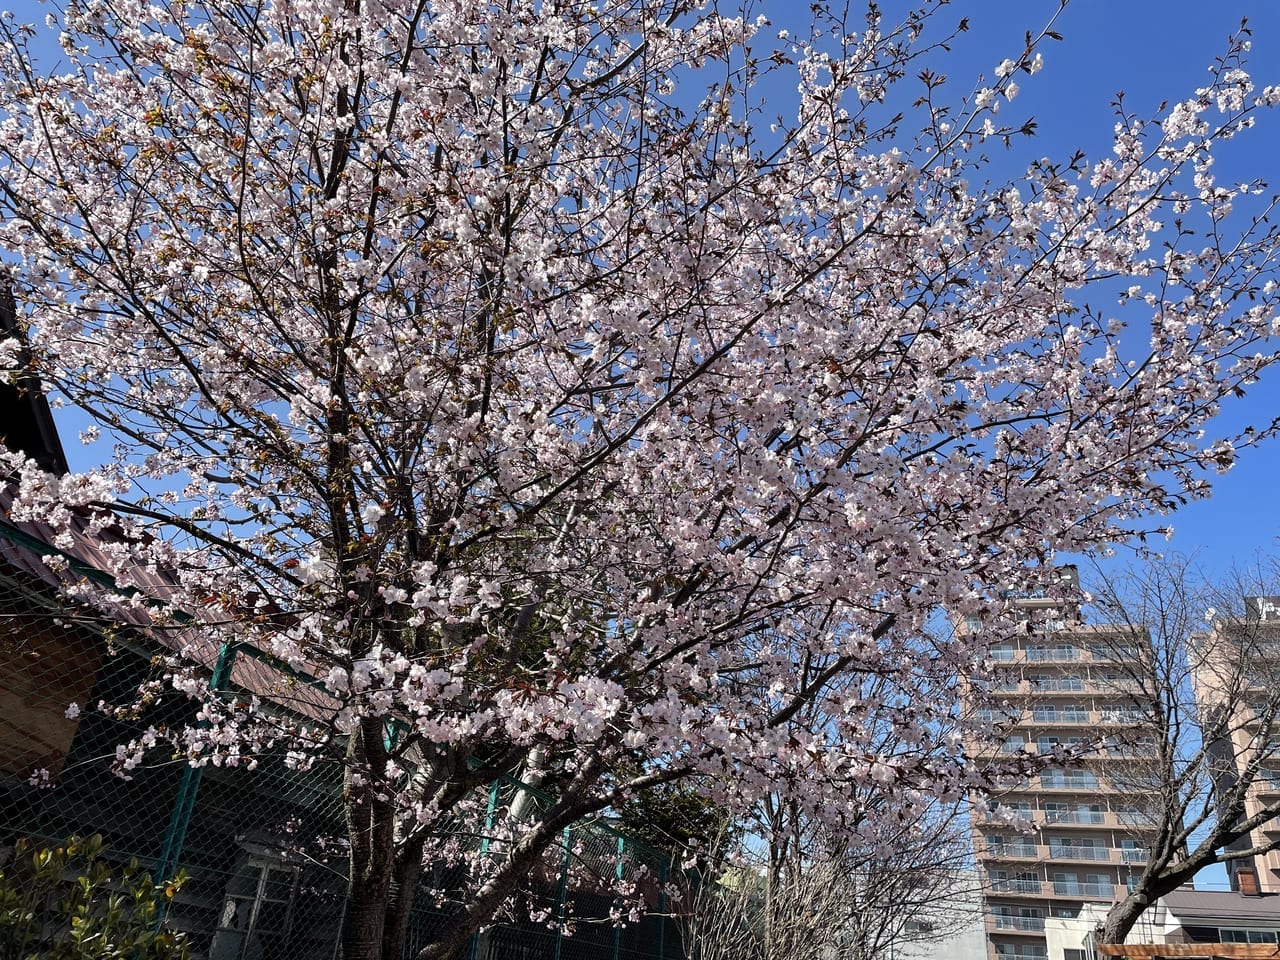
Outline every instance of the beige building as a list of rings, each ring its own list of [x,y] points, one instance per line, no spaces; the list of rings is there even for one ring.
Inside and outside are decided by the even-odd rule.
[[[974,815],[975,858],[984,877],[988,955],[993,960],[1084,960],[1083,952],[1046,935],[1046,926],[1096,913],[1125,894],[1130,876],[1139,874],[1147,858],[1145,832],[1151,825],[1151,769],[1144,761],[1154,747],[1141,733],[1140,687],[1131,680],[1147,639],[1146,632],[1086,625],[1064,615],[1059,601],[1022,595],[1010,601],[1027,626],[1018,639],[994,645],[989,653],[995,665],[989,679],[971,684],[968,700],[978,719],[993,724],[994,735],[973,735],[968,750],[978,761],[1025,754],[1039,757],[1061,751],[1084,751],[1084,757],[1066,770],[1049,770],[1007,789],[987,815]],[[1019,829],[1026,822],[1034,826],[1033,834]]]
[[[1192,648],[1197,652],[1194,676],[1197,702],[1204,708],[1227,712],[1226,733],[1212,748],[1221,772],[1217,780],[1219,798],[1233,787],[1251,762],[1257,765],[1257,772],[1245,797],[1245,817],[1252,817],[1265,807],[1280,805],[1280,597],[1244,597],[1245,618],[1218,618],[1211,632],[1196,638]],[[1247,894],[1280,893],[1280,851],[1274,851],[1230,861],[1226,864],[1233,891]],[[1253,849],[1280,841],[1280,822],[1273,820],[1233,846],[1241,850]]]

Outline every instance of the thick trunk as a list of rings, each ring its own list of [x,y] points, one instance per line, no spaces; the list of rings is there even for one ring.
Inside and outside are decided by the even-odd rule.
[[[342,960],[384,960],[384,936],[391,898],[395,847],[395,817],[393,805],[353,772],[367,765],[379,776],[386,761],[381,749],[382,726],[379,720],[366,720],[349,744],[347,770],[344,786],[344,803],[350,848],[348,892],[340,939]]]
[[[1140,892],[1135,892],[1113,906],[1104,921],[1097,930],[1097,936],[1100,943],[1117,944],[1124,943],[1126,938],[1151,902],[1149,896]]]
[[[386,908],[385,883],[380,890],[376,885],[353,882],[349,886],[348,897],[341,930],[341,960],[383,960]]]
[[[385,905],[385,917],[383,933],[383,960],[402,960],[405,949],[411,913],[423,867],[422,863],[424,839],[409,842],[398,852],[395,873]]]

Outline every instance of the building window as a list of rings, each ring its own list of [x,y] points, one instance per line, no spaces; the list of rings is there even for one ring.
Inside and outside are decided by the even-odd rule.
[[[1101,718],[1103,723],[1122,724],[1139,724],[1148,719],[1144,711],[1133,706],[1121,705],[1113,705],[1103,708]]]
[[[1057,718],[1057,711],[1055,706],[1044,704],[1035,704],[1033,708],[1033,719],[1037,722],[1055,722]]]
[[[1091,655],[1094,660],[1119,662],[1137,659],[1139,651],[1137,647],[1131,644],[1123,643],[1095,643],[1090,646]]]
[[[250,856],[228,882],[222,910],[209,952],[209,960],[257,960],[264,957],[280,956],[284,947],[293,942],[292,925],[298,882],[299,869],[269,856]]]
[[[1001,943],[993,944],[997,957],[1013,960],[1039,960],[1048,956],[1046,945],[1038,944],[1026,944],[1020,945]]]
[[[1100,840],[1093,838],[1086,839],[1067,837],[1049,837],[1050,856],[1056,858],[1066,858],[1104,861],[1110,859],[1110,851]]]
[[[1220,943],[1242,943],[1277,944],[1277,931],[1271,930],[1256,930],[1233,928],[1221,928],[1219,931]]]
[[[1121,850],[1122,862],[1127,864],[1144,863],[1149,859],[1148,849],[1137,840],[1133,838],[1121,838]]]

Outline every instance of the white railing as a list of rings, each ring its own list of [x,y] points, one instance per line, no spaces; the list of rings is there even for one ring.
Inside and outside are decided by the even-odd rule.
[[[1070,897],[1093,897],[1109,899],[1114,898],[1114,886],[1109,883],[1100,883],[1061,881],[1054,881],[1054,893],[1059,896]]]
[[[1070,859],[1096,861],[1109,861],[1111,857],[1109,848],[1097,846],[1078,846],[1055,844],[1050,844],[1050,858],[1061,859]]]
[[[990,844],[987,848],[988,855],[994,857],[1036,858],[1040,856],[1037,846],[1033,844]]]
[[[1011,929],[1027,931],[1045,931],[1045,917],[1034,917],[1012,916],[996,914],[994,926],[998,929]]]
[[[1090,811],[1049,811],[1046,815],[1046,823],[1101,824],[1105,822],[1105,816],[1102,812]]]
[[[1041,880],[1025,880],[993,879],[990,883],[992,891],[998,893],[1041,893]]]

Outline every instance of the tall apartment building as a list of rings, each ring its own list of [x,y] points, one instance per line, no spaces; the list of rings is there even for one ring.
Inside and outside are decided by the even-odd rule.
[[[1206,709],[1227,712],[1226,734],[1211,746],[1219,769],[1216,779],[1220,795],[1234,786],[1250,762],[1257,762],[1257,772],[1245,797],[1245,817],[1252,817],[1264,807],[1280,804],[1280,597],[1252,596],[1244,598],[1244,618],[1223,617],[1217,620],[1212,631],[1194,640],[1196,701]],[[1226,865],[1233,891],[1247,894],[1280,893],[1280,850],[1228,861]],[[1232,846],[1243,851],[1280,841],[1280,821],[1273,820]]]
[[[1000,665],[993,680],[971,686],[968,701],[982,719],[996,722],[996,738],[971,738],[969,755],[979,758],[1024,753],[1044,756],[1058,747],[1102,743],[1069,769],[1046,771],[1000,796],[990,816],[974,816],[975,858],[984,876],[988,954],[992,960],[1085,960],[1073,950],[1053,956],[1044,932],[1047,918],[1076,918],[1086,902],[1109,904],[1124,894],[1130,876],[1142,872],[1151,825],[1151,769],[1143,764],[1155,747],[1141,732],[1140,686],[1131,679],[1148,635],[1141,631],[1080,624],[1056,600],[1023,595],[1010,601],[1027,622],[1024,636],[992,647],[990,656]],[[1008,822],[1009,815],[1035,826],[1030,835]]]

